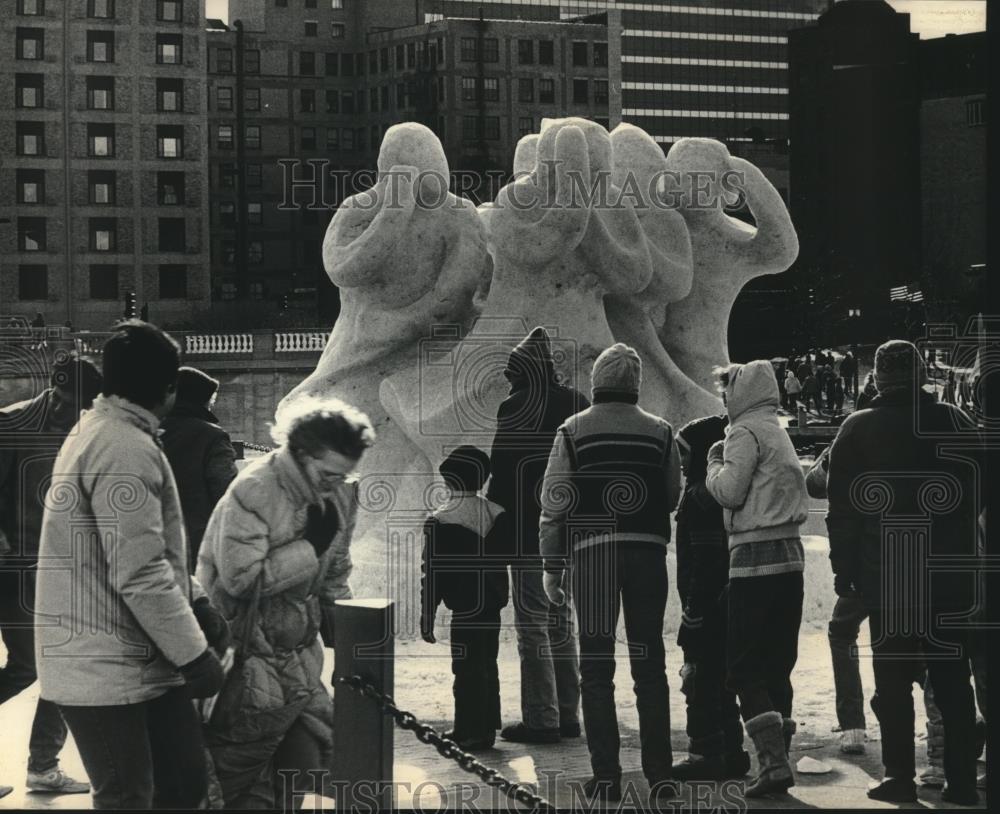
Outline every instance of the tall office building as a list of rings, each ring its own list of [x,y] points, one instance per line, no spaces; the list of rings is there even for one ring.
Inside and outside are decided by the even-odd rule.
[[[209,303],[208,203],[205,110],[205,0],[13,0],[0,24],[0,142],[4,158],[0,171],[0,222],[0,242],[0,312],[41,314],[51,326],[69,321],[77,328],[104,329],[123,315],[126,300],[150,304],[150,319],[173,328],[187,327]]]

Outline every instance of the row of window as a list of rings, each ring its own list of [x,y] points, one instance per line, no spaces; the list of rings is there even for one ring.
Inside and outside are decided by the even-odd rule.
[[[16,56],[18,60],[35,61],[44,60],[45,50],[44,29],[19,27],[16,32]],[[88,62],[110,64],[115,62],[115,35],[113,31],[88,31],[86,37],[86,58]],[[182,64],[183,54],[183,38],[182,34],[158,33],[156,37],[155,57],[157,64],[176,65]]]
[[[89,275],[89,298],[93,300],[117,300],[121,298],[119,265],[114,264],[91,264],[88,269]],[[47,300],[49,295],[48,276],[48,267],[43,264],[21,264],[19,268],[18,283],[18,298],[23,301],[36,301]],[[160,264],[158,268],[158,299],[186,299],[188,295],[188,269],[186,265],[178,264]]]
[[[87,156],[94,158],[114,158],[116,154],[116,127],[114,123],[89,123],[87,127]],[[18,121],[15,126],[16,154],[20,156],[45,156],[45,123]],[[156,156],[162,159],[184,159],[184,127],[179,125],[157,125],[156,130]]]
[[[334,10],[339,10],[343,9],[344,0],[330,0],[330,8]],[[318,6],[318,0],[304,0],[304,9],[316,9]],[[275,6],[281,8],[286,8],[290,6],[288,0],[275,0]]]
[[[115,110],[115,78],[102,76],[87,76],[86,82],[87,109],[92,110]],[[159,78],[156,82],[155,98],[157,112],[184,112],[184,80]]]
[[[365,150],[369,133],[371,138],[370,144],[374,147],[378,145],[382,131],[379,125],[373,125],[369,128],[326,128],[326,149],[332,151]],[[216,144],[218,149],[228,150],[235,148],[235,128],[231,125],[219,125],[216,132]],[[251,150],[263,150],[260,125],[246,125],[244,137],[244,148]],[[306,150],[318,150],[318,129],[314,127],[303,127],[299,129],[300,135],[299,147]],[[259,165],[248,165],[248,172],[251,167],[256,166],[254,181],[248,178],[248,186],[259,186]],[[225,187],[232,184],[220,179]]]
[[[500,101],[500,80],[496,77],[462,77],[462,101]],[[536,99],[536,80],[532,78],[517,78],[517,101],[523,103],[534,103]],[[554,79],[542,78],[537,81],[537,102],[542,103],[555,103],[556,99]],[[573,79],[573,104],[588,104],[590,79]],[[608,103],[609,85],[608,80],[594,80],[594,103],[600,105]]]
[[[183,18],[183,0],[156,0],[156,20],[163,22],[181,22]],[[87,0],[87,17],[94,19],[114,19],[116,15],[116,5],[115,0]],[[46,0],[17,0],[17,14],[24,16],[44,16],[46,9]],[[68,0],[58,0],[57,7]]]
[[[43,252],[47,250],[47,217],[17,217],[17,228],[18,250],[22,252]],[[88,218],[89,250],[95,252],[116,252],[118,243],[118,219],[109,217]],[[182,216],[177,218],[158,218],[158,239],[157,250],[161,252],[184,252],[188,251],[186,221]],[[257,204],[259,217],[260,204]]]
[[[45,204],[46,171],[41,169],[16,169],[17,200],[19,204]],[[187,204],[185,192],[185,172],[167,171],[156,172],[156,201],[159,206],[182,206]],[[92,170],[87,173],[88,189],[88,200],[90,204],[115,205],[116,201],[117,173],[112,170]],[[256,176],[259,187],[260,165],[255,165],[257,170]],[[248,180],[253,178],[248,165]]]

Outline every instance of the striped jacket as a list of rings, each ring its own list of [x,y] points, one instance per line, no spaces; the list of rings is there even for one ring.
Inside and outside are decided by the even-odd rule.
[[[548,571],[564,568],[572,551],[598,543],[641,543],[666,546],[670,540],[670,514],[676,507],[680,492],[679,456],[671,424],[627,401],[597,396],[594,406],[569,418],[559,429],[549,459],[541,491],[540,550]]]

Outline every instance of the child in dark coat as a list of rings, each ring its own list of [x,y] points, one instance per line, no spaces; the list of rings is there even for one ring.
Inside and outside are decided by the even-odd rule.
[[[683,684],[687,707],[688,758],[673,767],[673,777],[679,780],[714,780],[743,777],[749,770],[749,756],[742,748],[744,734],[735,694],[726,689],[726,589],[729,572],[728,541],[721,507],[705,488],[708,449],[716,442],[725,438],[726,416],[712,416],[690,422],[679,431],[678,439],[685,479],[685,487],[677,515],[677,583],[684,613],[677,642],[684,652]]]
[[[508,603],[509,585],[507,571],[510,532],[508,516],[501,507],[478,494],[489,473],[489,457],[476,447],[462,446],[453,451],[438,468],[452,494],[446,504],[429,515],[425,522],[421,593],[422,604],[421,629],[423,640],[434,644],[434,619],[440,602],[452,611],[451,630],[452,667],[455,704],[454,729],[444,734],[466,751],[492,748],[501,722],[498,665],[500,611]]]

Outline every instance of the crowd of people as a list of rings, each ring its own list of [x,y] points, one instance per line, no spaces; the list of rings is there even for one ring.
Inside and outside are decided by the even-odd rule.
[[[977,802],[975,697],[984,705],[981,653],[970,631],[940,624],[940,615],[969,609],[978,595],[972,576],[951,572],[935,575],[930,592],[887,592],[880,518],[851,492],[860,477],[890,479],[894,511],[919,511],[935,476],[957,485],[956,499],[930,516],[929,547],[903,551],[909,568],[927,568],[930,556],[977,556],[983,496],[974,463],[936,455],[942,433],[974,456],[980,445],[976,425],[962,411],[923,392],[924,362],[910,342],[889,342],[876,352],[872,400],[843,423],[833,444],[807,475],[778,416],[783,392],[771,361],[727,365],[714,371],[726,411],[674,429],[669,420],[639,407],[643,363],[634,349],[618,343],[596,357],[589,397],[559,382],[547,332],[537,327],[512,351],[504,371],[511,393],[499,408],[493,447],[457,446],[438,467],[450,495],[424,522],[421,635],[434,644],[437,607],[449,607],[455,716],[449,736],[467,751],[489,749],[496,739],[546,745],[585,734],[593,771],[584,793],[605,803],[622,799],[620,741],[614,693],[616,635],[623,616],[639,720],[641,761],[652,801],[674,798],[682,781],[746,778],[752,768],[746,735],[756,750],[757,771],[745,784],[747,798],[786,794],[796,781],[789,754],[795,731],[792,684],[804,597],[802,526],[808,515],[808,492],[828,495],[832,582],[840,600],[830,625],[837,700],[845,753],[863,748],[864,719],[855,659],[841,645],[867,618],[872,631],[876,688],[870,705],[881,725],[885,777],[868,792],[872,799],[904,803],[915,799],[912,684],[924,680],[941,730],[942,799],[961,804]],[[179,346],[157,327],[135,319],[119,325],[103,347],[102,370],[78,356],[59,360],[45,393],[0,412],[0,433],[35,433],[38,442],[0,449],[1,629],[9,658],[0,675],[0,703],[39,680],[40,695],[30,741],[29,789],[92,794],[95,808],[295,808],[304,793],[322,793],[332,758],[333,703],[322,681],[323,648],[334,643],[334,604],[350,596],[351,544],[358,508],[357,469],[376,436],[368,417],[336,399],[300,398],[274,416],[275,449],[237,473],[232,445],[211,410],[219,382],[180,363]],[[676,644],[682,649],[688,756],[673,762],[664,626],[668,591],[666,556],[676,511],[677,589],[684,605]],[[520,662],[521,720],[502,727],[498,656],[501,611],[512,599]],[[72,733],[90,783],[71,778],[59,767],[59,753]],[[926,625],[894,625],[904,612],[931,621]],[[978,695],[969,681],[975,659]],[[53,454],[37,454],[43,439]]]
[[[824,415],[824,410],[832,416],[838,416],[844,414],[845,400],[857,397],[859,365],[852,350],[837,359],[831,351],[811,351],[799,357],[788,359],[777,359],[772,362],[779,387],[781,408],[795,414],[800,404],[808,411],[814,411],[819,415]]]

